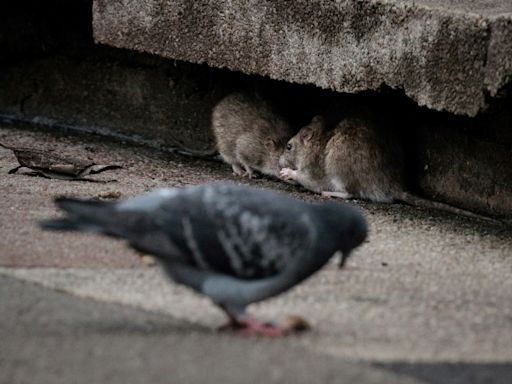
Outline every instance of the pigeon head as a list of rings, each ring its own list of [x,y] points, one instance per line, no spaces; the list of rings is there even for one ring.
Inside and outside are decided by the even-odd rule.
[[[361,211],[352,205],[345,203],[325,202],[321,207],[323,219],[328,226],[327,229],[333,236],[333,240],[336,245],[336,250],[342,253],[339,264],[339,268],[343,267],[350,256],[353,249],[354,249],[363,243],[367,237],[368,229],[367,223]]]

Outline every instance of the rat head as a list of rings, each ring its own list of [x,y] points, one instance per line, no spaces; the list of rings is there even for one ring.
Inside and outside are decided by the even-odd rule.
[[[279,159],[279,166],[282,168],[286,168],[297,169],[301,160],[307,157],[312,152],[312,148],[319,139],[324,125],[324,119],[320,116],[315,116],[309,124],[300,129],[300,131],[288,141],[280,158]]]
[[[281,137],[277,137],[269,136],[264,139],[263,143],[266,153],[264,157],[263,156],[264,162],[262,172],[268,175],[272,175],[278,177],[280,169],[279,162],[280,157],[284,149],[289,138],[289,136]]]

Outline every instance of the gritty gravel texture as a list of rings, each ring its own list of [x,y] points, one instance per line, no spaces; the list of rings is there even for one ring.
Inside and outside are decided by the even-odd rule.
[[[382,365],[387,370],[418,378],[421,382],[509,382],[512,355],[512,231],[508,229],[477,221],[400,205],[381,205],[356,202],[364,211],[370,224],[370,240],[355,252],[347,269],[341,272],[332,265],[289,293],[250,308],[259,316],[276,320],[290,313],[303,315],[313,326],[313,331],[287,340],[285,344],[271,347],[271,357],[295,348],[312,358],[323,357],[309,368],[326,369],[325,361],[362,362]],[[138,254],[126,248],[122,242],[90,235],[47,233],[37,229],[36,220],[57,215],[50,199],[57,194],[93,197],[114,191],[126,197],[160,186],[180,186],[218,180],[233,180],[228,166],[218,162],[195,159],[109,141],[96,137],[77,137],[5,127],[0,130],[0,142],[6,145],[52,149],[61,154],[91,157],[99,164],[119,163],[125,168],[94,176],[105,180],[116,178],[117,182],[103,183],[74,182],[6,174],[17,163],[11,151],[0,148],[1,231],[0,246],[0,274],[13,276],[75,295],[141,308],[173,318],[156,335],[145,328],[128,331],[127,340],[134,338],[136,352],[122,354],[155,368],[160,362],[142,362],[138,360],[153,342],[160,353],[167,348],[173,352],[174,337],[178,339],[180,347],[193,354],[198,343],[208,350],[214,350],[218,342],[232,358],[244,348],[246,342],[216,336],[214,330],[224,318],[207,300],[167,282],[158,270],[142,263]],[[87,320],[85,336],[106,347],[95,352],[109,356],[126,347],[123,334],[99,315]],[[320,198],[279,182],[260,179],[249,182],[254,185],[285,191],[301,199],[316,200]],[[20,354],[26,358],[40,356],[43,366],[49,362],[42,347],[31,346],[21,331],[10,336],[10,340],[24,340]],[[84,351],[74,350],[65,329],[74,323],[70,321],[63,329],[65,359],[78,359]],[[60,336],[48,331],[53,336],[44,338],[47,347],[54,352]],[[267,343],[250,345],[249,357],[267,348]],[[294,377],[285,363],[286,377]],[[35,309],[46,306],[44,298]],[[399,382],[388,378],[380,382]],[[251,370],[251,380],[258,376]],[[447,379],[443,381],[433,371]],[[101,341],[103,336],[112,342]],[[373,382],[366,378],[360,382]]]
[[[5,234],[0,240],[0,247],[4,250],[0,256],[0,266],[114,266],[133,267],[140,264],[134,253],[128,252],[121,242],[80,234],[64,234],[43,232],[36,227],[37,220],[58,215],[51,200],[59,194],[85,198],[101,198],[113,194],[125,198],[159,187],[178,187],[222,180],[226,181],[247,183],[259,187],[279,190],[308,201],[321,200],[322,198],[281,182],[264,179],[241,180],[233,176],[229,167],[215,160],[208,161],[126,144],[94,136],[79,137],[70,135],[16,128],[4,126],[0,131],[0,143],[8,147],[26,147],[51,151],[56,154],[92,160],[99,164],[119,164],[123,169],[108,171],[93,177],[98,180],[117,180],[109,183],[97,183],[48,179],[20,174],[8,175],[7,171],[19,165],[11,150],[0,147],[0,189],[4,197],[0,202],[0,227]],[[460,254],[459,246],[467,248],[471,258],[482,257],[482,251],[498,256],[507,254],[511,251],[510,236],[512,230],[439,212],[433,212],[401,205],[382,205],[357,202],[369,216],[372,234],[372,251],[381,254],[383,250],[399,249],[403,252],[414,254],[420,251],[432,253],[448,252],[454,254]],[[418,238],[418,234],[428,234],[434,232],[440,235]],[[445,248],[447,244],[453,245],[453,249]],[[432,263],[431,258],[427,258],[425,262]],[[401,237],[396,238],[397,230]]]

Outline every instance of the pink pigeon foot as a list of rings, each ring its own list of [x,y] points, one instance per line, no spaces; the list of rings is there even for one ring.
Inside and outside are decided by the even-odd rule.
[[[245,336],[258,336],[269,337],[274,338],[283,336],[285,332],[282,328],[270,323],[266,323],[259,321],[252,317],[245,316],[240,318],[236,318],[229,316],[228,322],[219,328],[219,331],[228,331],[233,330],[238,331],[240,335]]]

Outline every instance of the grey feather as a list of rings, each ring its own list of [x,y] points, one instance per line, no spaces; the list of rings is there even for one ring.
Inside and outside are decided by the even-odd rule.
[[[126,239],[132,247],[156,256],[172,279],[208,296],[217,304],[229,313],[243,313],[247,305],[278,294],[294,286],[321,268],[337,251],[341,251],[345,257],[367,237],[367,224],[359,210],[346,203],[309,204],[275,192],[227,183],[218,183],[178,189],[162,189],[117,203],[102,204],[70,199],[57,199],[58,204],[68,216],[42,223],[44,228],[55,230],[94,230],[101,233]]]

